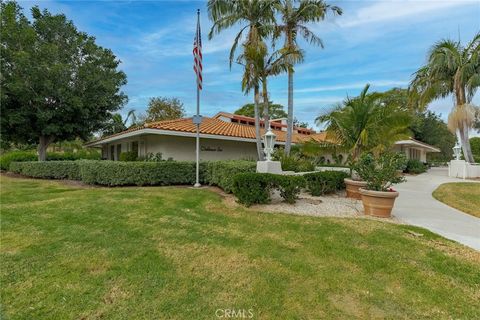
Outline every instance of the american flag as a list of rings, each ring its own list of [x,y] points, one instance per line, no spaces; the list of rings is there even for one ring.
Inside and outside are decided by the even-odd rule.
[[[193,53],[194,59],[194,64],[193,68],[195,72],[197,77],[197,81],[198,89],[202,91],[202,49],[201,34],[199,16],[199,10],[198,12],[197,28],[194,43]]]

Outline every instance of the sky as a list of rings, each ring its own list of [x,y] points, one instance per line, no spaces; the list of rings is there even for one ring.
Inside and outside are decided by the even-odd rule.
[[[437,41],[448,38],[466,43],[480,30],[480,0],[455,0],[447,1],[413,0],[381,1],[326,1],[343,9],[343,16],[329,15],[325,21],[309,26],[322,39],[326,47],[322,48],[299,42],[305,51],[305,63],[296,66],[294,78],[294,116],[316,128],[314,120],[318,115],[349,96],[356,96],[368,82],[372,90],[385,91],[394,87],[406,88],[414,72],[425,63],[429,48]],[[225,31],[209,40],[207,36],[212,23],[207,16],[206,1],[45,1],[20,1],[23,8],[27,10],[36,5],[53,13],[63,13],[81,30],[95,37],[98,45],[111,49],[121,62],[120,67],[127,75],[128,84],[122,88],[130,99],[120,112],[125,115],[131,108],[140,113],[145,111],[149,98],[158,96],[177,97],[183,102],[188,116],[194,115],[196,108],[196,90],[192,51],[195,32],[197,8],[201,10],[201,20],[203,47],[203,90],[201,94],[201,115],[211,116],[220,111],[233,112],[244,104],[252,102],[252,95],[245,95],[241,89],[242,66],[235,65],[230,69],[228,60],[230,48],[234,37],[240,26]],[[270,100],[287,106],[287,75],[281,75],[269,80]],[[428,108],[446,118],[453,105],[452,97],[432,102]],[[480,93],[473,98],[474,105],[480,105]]]

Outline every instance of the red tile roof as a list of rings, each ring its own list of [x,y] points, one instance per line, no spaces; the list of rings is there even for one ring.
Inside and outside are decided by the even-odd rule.
[[[228,122],[215,118],[203,117],[202,123],[200,126],[200,133],[203,134],[223,136],[243,138],[246,139],[256,139],[254,126]],[[192,118],[181,118],[183,119],[170,120],[148,123],[141,127],[134,128],[88,143],[89,144],[97,143],[109,138],[117,136],[120,138],[123,134],[144,129],[154,129],[179,132],[192,133],[196,133],[196,128],[192,121]],[[313,140],[319,142],[325,141],[325,133],[302,134],[294,133],[292,139],[293,143],[298,143]],[[286,138],[286,131],[272,130],[277,137],[277,141],[281,142],[285,142]],[[261,130],[261,134],[263,135],[265,131],[262,127]]]

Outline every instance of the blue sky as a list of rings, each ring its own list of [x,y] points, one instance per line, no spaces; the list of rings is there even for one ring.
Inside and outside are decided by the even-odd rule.
[[[330,17],[325,21],[310,27],[324,40],[325,48],[314,47],[303,43],[306,54],[305,62],[295,68],[295,115],[299,120],[308,122],[314,127],[314,119],[321,111],[348,96],[356,96],[366,83],[372,84],[373,90],[384,91],[394,87],[406,87],[414,71],[425,62],[427,51],[432,44],[443,38],[461,39],[464,43],[480,30],[480,0],[423,1],[329,1],[345,10],[341,17]],[[253,97],[244,95],[241,91],[241,66],[234,66],[230,71],[228,63],[228,54],[236,29],[229,30],[209,41],[206,36],[212,23],[208,20],[205,1],[20,1],[25,10],[36,4],[55,13],[64,13],[79,29],[96,37],[97,43],[112,50],[122,62],[120,68],[127,74],[128,84],[123,88],[129,97],[129,103],[121,110],[124,114],[132,108],[140,112],[144,111],[149,98],[156,96],[179,97],[184,103],[188,115],[195,113],[195,78],[192,67],[192,47],[195,30],[196,9],[200,8],[203,40],[204,89],[202,93],[201,113],[208,117],[219,111],[233,111],[245,103],[251,102]],[[287,80],[285,75],[270,79],[270,98],[276,103],[287,104]],[[429,108],[441,114],[444,119],[453,105],[452,98],[432,102]],[[474,99],[476,105],[480,105],[480,98],[478,92]]]

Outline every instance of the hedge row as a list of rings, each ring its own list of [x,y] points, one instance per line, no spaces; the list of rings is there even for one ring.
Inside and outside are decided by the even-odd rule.
[[[76,152],[65,152],[61,153],[57,152],[47,152],[47,161],[70,161],[83,159],[94,160],[100,160],[101,156],[99,152],[95,150],[80,150]],[[32,150],[23,151],[21,150],[14,150],[6,153],[0,156],[0,169],[5,170],[9,170],[10,164],[13,162],[17,162],[36,161],[38,158],[36,151]]]
[[[337,191],[345,188],[344,179],[349,175],[344,172],[334,171],[325,171],[306,174],[302,176],[290,175],[279,175],[263,173],[249,173],[237,174],[234,178],[234,187],[233,192],[239,202],[247,206],[254,204],[262,204],[270,202],[270,195],[273,190],[278,190],[282,198],[288,203],[294,203],[303,187],[306,188],[312,195],[317,196]]]
[[[228,193],[232,193],[234,188],[234,176],[240,173],[256,172],[256,162],[241,160],[230,160],[228,161],[213,161],[205,163],[205,174],[204,178],[205,182],[210,185],[214,185],[219,187]]]
[[[33,161],[27,162],[12,162],[10,165],[10,171],[27,176],[32,177],[38,178],[57,179],[62,179],[79,180],[81,179],[79,163],[78,161],[47,161],[43,162]]]
[[[170,185],[195,184],[195,162],[189,162],[166,161],[158,162],[132,162],[110,161],[79,161],[81,180],[88,184],[94,184],[112,186],[136,185],[140,186],[145,185]]]
[[[195,172],[195,162],[166,161],[152,162],[94,161],[87,160],[83,161],[53,161],[39,162],[35,161],[15,162],[10,163],[10,171],[32,177],[41,178],[68,179],[81,180],[85,183],[112,186],[137,185],[171,185],[194,184],[196,179]],[[200,163],[200,183],[218,186],[230,194],[233,190],[233,177],[238,173],[255,172],[255,162],[243,161],[216,161]]]

